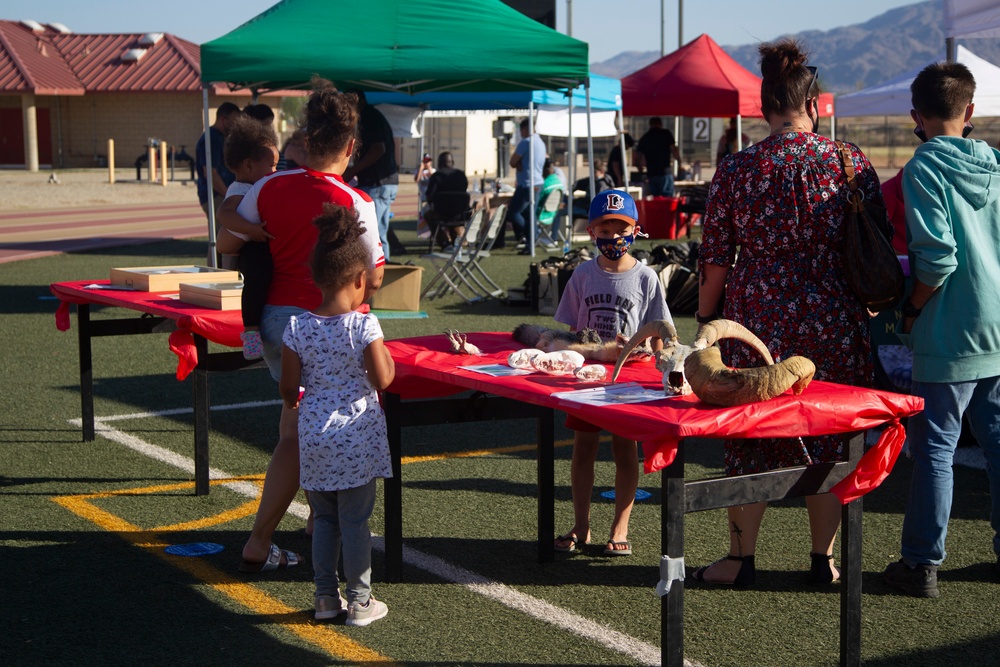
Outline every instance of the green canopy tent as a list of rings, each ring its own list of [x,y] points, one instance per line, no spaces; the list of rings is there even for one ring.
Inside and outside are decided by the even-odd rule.
[[[204,86],[217,81],[256,91],[307,87],[314,74],[327,78],[343,89],[397,91],[411,94],[430,91],[467,91],[471,92],[573,88],[588,81],[588,44],[549,29],[497,0],[365,0],[284,0],[234,30],[201,46],[201,76]],[[210,213],[210,257],[214,257],[215,239],[214,211]],[[203,92],[205,127],[209,125],[207,86]],[[533,206],[530,233],[534,234]]]

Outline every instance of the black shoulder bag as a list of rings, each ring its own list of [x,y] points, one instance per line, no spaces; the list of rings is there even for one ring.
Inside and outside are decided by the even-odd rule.
[[[874,313],[892,307],[901,300],[904,292],[904,276],[901,265],[890,241],[893,231],[884,208],[865,200],[863,191],[859,189],[850,149],[840,141],[836,141],[849,187],[848,202],[844,222],[843,270],[847,281],[861,303]]]

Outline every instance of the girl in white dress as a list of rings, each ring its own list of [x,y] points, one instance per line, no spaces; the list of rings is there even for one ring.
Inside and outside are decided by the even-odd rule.
[[[394,363],[385,345],[377,317],[356,312],[364,301],[371,251],[361,238],[364,232],[355,209],[329,204],[314,223],[320,230],[312,259],[313,279],[324,295],[319,308],[291,318],[283,336],[280,391],[287,407],[298,410],[300,484],[307,492],[315,519],[312,545],[315,576],[315,618],[330,619],[347,612],[346,625],[364,626],[387,615],[387,606],[371,596],[371,536],[368,523],[375,501],[375,480],[392,476],[385,418],[377,393],[394,380]],[[337,570],[341,549],[346,583],[346,601],[340,594]]]

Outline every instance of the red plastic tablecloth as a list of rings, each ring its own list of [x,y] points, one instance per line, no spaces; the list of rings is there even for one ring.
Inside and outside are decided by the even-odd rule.
[[[171,333],[168,340],[169,347],[178,357],[176,376],[179,381],[185,379],[198,363],[197,352],[192,334],[197,334],[213,342],[231,347],[242,347],[240,336],[243,326],[240,310],[220,311],[182,302],[171,292],[158,293],[141,291],[85,289],[87,285],[110,285],[109,280],[55,283],[50,286],[50,290],[61,302],[56,313],[56,326],[61,332],[70,329],[69,304],[100,304],[125,308],[174,320],[177,328]]]
[[[546,407],[559,409],[622,436],[639,441],[643,446],[646,473],[655,472],[673,463],[679,441],[686,437],[724,437],[747,438],[781,437],[847,433],[888,424],[878,443],[865,454],[854,472],[832,489],[845,504],[877,487],[891,471],[906,436],[899,420],[923,410],[922,399],[907,395],[815,381],[799,397],[788,393],[765,402],[732,407],[711,406],[692,395],[642,403],[595,407],[553,398],[552,393],[598,386],[602,383],[581,383],[574,378],[537,374],[521,376],[497,377],[462,370],[462,366],[505,362],[510,351],[525,347],[513,339],[511,333],[469,333],[468,341],[481,349],[486,356],[460,356],[451,353],[448,339],[442,335],[386,341],[396,364],[396,377],[389,390],[405,399],[438,397],[473,389]],[[636,382],[647,388],[662,389],[661,377],[650,360],[626,363],[619,377],[619,382]]]

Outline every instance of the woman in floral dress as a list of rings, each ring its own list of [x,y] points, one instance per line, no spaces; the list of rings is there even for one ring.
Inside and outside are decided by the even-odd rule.
[[[698,318],[700,324],[720,316],[742,323],[762,340],[777,361],[797,354],[811,359],[817,367],[816,379],[858,386],[873,385],[873,369],[869,337],[869,314],[848,287],[841,265],[847,182],[835,142],[818,135],[817,69],[805,66],[806,55],[795,41],[784,40],[761,46],[762,112],[772,131],[768,139],[725,158],[718,167],[709,195],[700,256],[701,279]],[[728,475],[755,473],[777,468],[842,460],[843,436],[810,438],[726,441],[725,467]],[[710,583],[752,586],[755,576],[754,557],[758,532],[767,503],[729,508],[730,555],[694,572],[695,579]],[[840,577],[831,555],[840,519],[840,502],[830,493],[806,498],[812,539],[810,581],[818,584],[829,583]],[[883,203],[878,177],[868,160],[857,147],[847,143],[866,200]],[[760,366],[763,362],[750,347],[734,342],[723,347],[726,364],[733,368]],[[719,311],[724,290],[725,306]]]

